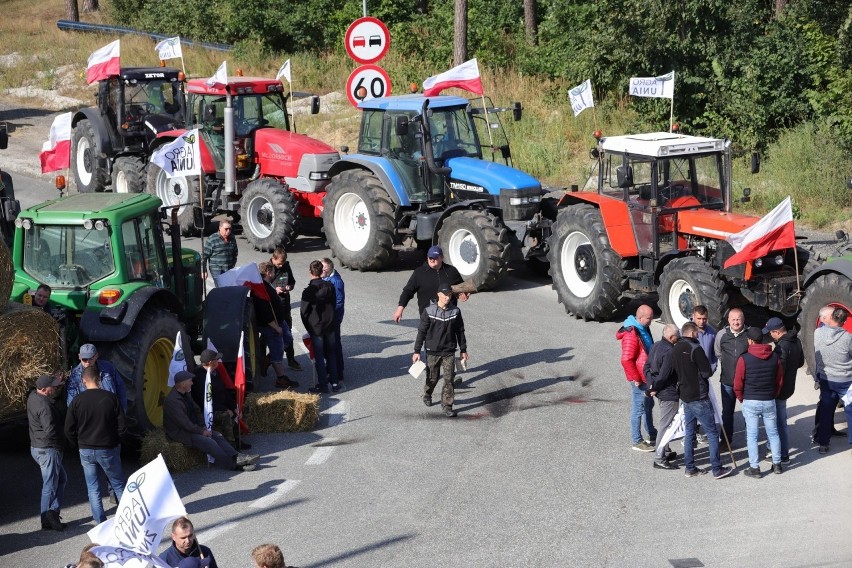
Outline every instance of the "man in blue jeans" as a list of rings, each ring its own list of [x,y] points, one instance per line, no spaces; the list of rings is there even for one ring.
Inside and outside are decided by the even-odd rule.
[[[65,435],[71,444],[79,447],[80,458],[87,486],[90,505],[95,523],[100,524],[107,519],[103,508],[98,479],[98,466],[102,469],[119,503],[120,502],[125,483],[120,454],[120,438],[126,433],[125,417],[120,401],[116,395],[99,387],[99,371],[93,367],[86,367],[81,375],[86,390],[76,396],[68,410],[65,423]]]
[[[27,413],[32,457],[40,467],[43,483],[41,498],[41,529],[63,531],[66,524],[61,523],[60,516],[61,505],[67,480],[67,476],[62,464],[63,452],[61,413],[55,402],[56,387],[62,384],[62,380],[43,374],[36,381],[35,388],[29,395],[27,401]]]
[[[627,381],[631,384],[631,433],[632,449],[645,452],[654,451],[657,431],[653,423],[653,411],[654,401],[652,397],[647,396],[647,386],[644,374],[644,367],[653,343],[649,327],[654,312],[649,305],[641,305],[635,315],[628,316],[616,333],[616,339],[621,342],[621,361]],[[648,441],[642,438],[641,427],[643,420],[649,437]]]
[[[834,414],[838,402],[852,386],[852,336],[843,327],[848,316],[846,309],[827,306],[824,310],[828,313],[821,319],[825,324],[814,331],[814,341],[816,373],[819,380],[820,394],[818,409],[820,417],[818,429],[819,454],[829,453],[829,443],[834,427]],[[844,408],[847,420],[847,440],[852,446],[852,404],[847,404]]]
[[[324,393],[329,393],[329,381],[331,384],[331,391],[336,392],[340,390],[336,356],[336,347],[334,331],[335,327],[335,307],[336,293],[333,285],[321,278],[323,268],[322,261],[314,260],[309,266],[309,273],[310,281],[302,294],[300,312],[302,322],[311,339],[314,351],[315,363],[318,384],[309,390],[315,394]]]
[[[719,446],[719,437],[712,403],[709,397],[709,378],[712,372],[708,358],[697,339],[698,327],[693,322],[686,322],[681,329],[681,336],[672,350],[671,363],[678,377],[680,393],[680,399],[683,404],[685,429],[684,442],[684,454],[685,476],[694,477],[707,472],[695,467],[694,450],[697,423],[701,426],[707,434],[713,477],[719,479],[726,477],[732,472],[731,467],[722,467]]]

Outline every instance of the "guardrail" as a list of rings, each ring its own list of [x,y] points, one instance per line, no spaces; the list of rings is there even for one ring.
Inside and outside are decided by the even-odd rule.
[[[69,20],[57,20],[57,28],[63,31],[75,31],[99,33],[112,34],[135,35],[146,36],[153,40],[162,40],[174,36],[143,31],[127,27],[71,21]],[[196,42],[181,37],[181,45],[192,46],[196,46],[217,51],[231,51],[233,46],[226,44],[207,42]]]

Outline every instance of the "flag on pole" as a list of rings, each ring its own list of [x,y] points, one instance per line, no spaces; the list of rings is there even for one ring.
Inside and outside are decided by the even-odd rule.
[[[630,79],[629,88],[629,95],[642,97],[667,98],[673,99],[674,92],[675,72],[673,71],[665,75],[656,77],[635,77]]]
[[[726,240],[732,245],[736,253],[725,261],[724,268],[759,258],[764,256],[775,250],[792,248],[796,246],[791,200],[789,195],[771,211],[752,226],[737,233],[729,235]]]
[[[225,366],[221,358],[218,362],[217,370],[219,377],[222,381],[226,389],[236,390],[236,386],[234,381],[231,377]],[[242,417],[239,417],[239,423],[240,429],[242,433],[249,433],[249,429],[246,423]],[[207,348],[215,352],[219,353],[215,346],[209,337],[207,340]],[[243,399],[245,392],[243,386]],[[241,349],[239,353],[243,353]]]
[[[276,76],[276,79],[281,79],[279,78],[283,77],[287,79],[288,83],[292,83],[291,76],[291,69],[290,58],[284,62],[284,63],[280,68]]]
[[[48,173],[70,167],[71,131],[72,112],[69,112],[56,116],[50,128],[48,141],[43,144],[39,157],[41,164],[41,169],[42,173]]]
[[[173,142],[160,146],[156,151],[152,153],[150,161],[160,167],[169,178],[177,176],[200,175],[200,154],[198,129],[194,129],[176,138]]]
[[[105,568],[146,568],[150,565],[156,568],[170,568],[168,563],[163,560],[156,554],[144,554],[129,550],[116,546],[102,546],[91,547],[90,552],[96,556],[102,561]]]
[[[227,61],[223,61],[223,62],[218,68],[214,75],[207,80],[207,85],[212,87],[216,85],[228,85]]]
[[[112,75],[118,75],[120,72],[120,40],[116,40],[92,53],[88,58],[87,65],[86,79],[88,84],[104,79]]]
[[[714,420],[718,427],[722,425],[722,419],[720,407],[719,403],[717,400],[715,392],[711,387],[708,391],[710,400],[714,411]]]
[[[591,87],[591,82],[589,78],[585,82],[580,85],[569,90],[569,98],[575,117],[587,108],[594,107],[593,95]]]
[[[155,49],[157,52],[160,60],[166,60],[178,58],[182,58],[182,51],[180,37],[174,37],[163,40],[156,44]]]
[[[442,90],[454,87],[466,90],[483,96],[484,92],[476,57],[459,65],[443,73],[427,78],[423,83],[424,95],[429,96],[439,95]]]
[[[251,263],[246,265],[234,268],[220,275],[219,282],[219,287],[232,286],[245,286],[249,287],[254,295],[261,299],[272,301],[263,282],[257,263]]]
[[[173,351],[173,355],[169,365],[169,377],[167,383],[169,387],[174,387],[174,378],[177,372],[187,370],[187,366],[184,352],[182,346],[182,335],[180,331],[178,331],[176,337]]]
[[[204,407],[203,412],[204,414],[205,428],[211,432],[213,431],[214,421],[213,403],[211,370],[208,367],[206,374],[204,389]],[[209,463],[214,463],[215,459],[212,455],[208,454],[207,458]]]
[[[664,447],[672,441],[683,438],[685,434],[684,408],[682,403],[681,403],[676,414],[667,430],[663,433],[662,437],[658,437],[656,444],[656,455],[660,460],[663,456]]]
[[[242,414],[245,397],[246,380],[245,373],[244,344],[244,332],[241,332],[235,372],[236,401],[237,411],[237,418],[242,429]]]

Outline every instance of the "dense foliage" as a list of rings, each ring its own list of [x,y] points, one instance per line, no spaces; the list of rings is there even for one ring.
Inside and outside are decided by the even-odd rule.
[[[626,96],[628,78],[677,71],[674,117],[692,131],[733,138],[744,148],[763,148],[787,129],[803,123],[815,123],[847,150],[852,147],[852,7],[847,0],[570,0],[537,0],[538,36],[535,47],[525,42],[522,0],[469,0],[468,50],[486,66],[513,68],[523,73],[563,79],[571,86],[591,77],[597,101],[619,105]],[[258,46],[266,53],[326,52],[343,50],[341,39],[348,24],[362,14],[360,0],[112,0],[113,16],[121,24],[202,40]],[[389,24],[395,52],[415,55],[403,63],[422,76],[451,65],[454,2],[446,0],[368,0],[369,12]],[[646,122],[636,127],[666,127],[668,119],[668,101],[635,98],[629,101]]]

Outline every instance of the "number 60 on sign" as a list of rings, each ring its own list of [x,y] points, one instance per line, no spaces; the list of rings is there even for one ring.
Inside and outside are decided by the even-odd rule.
[[[367,100],[389,96],[391,93],[391,82],[388,73],[381,67],[377,65],[370,64],[357,67],[350,75],[347,81],[346,88],[347,95],[350,102],[353,106],[357,107],[359,103]]]

